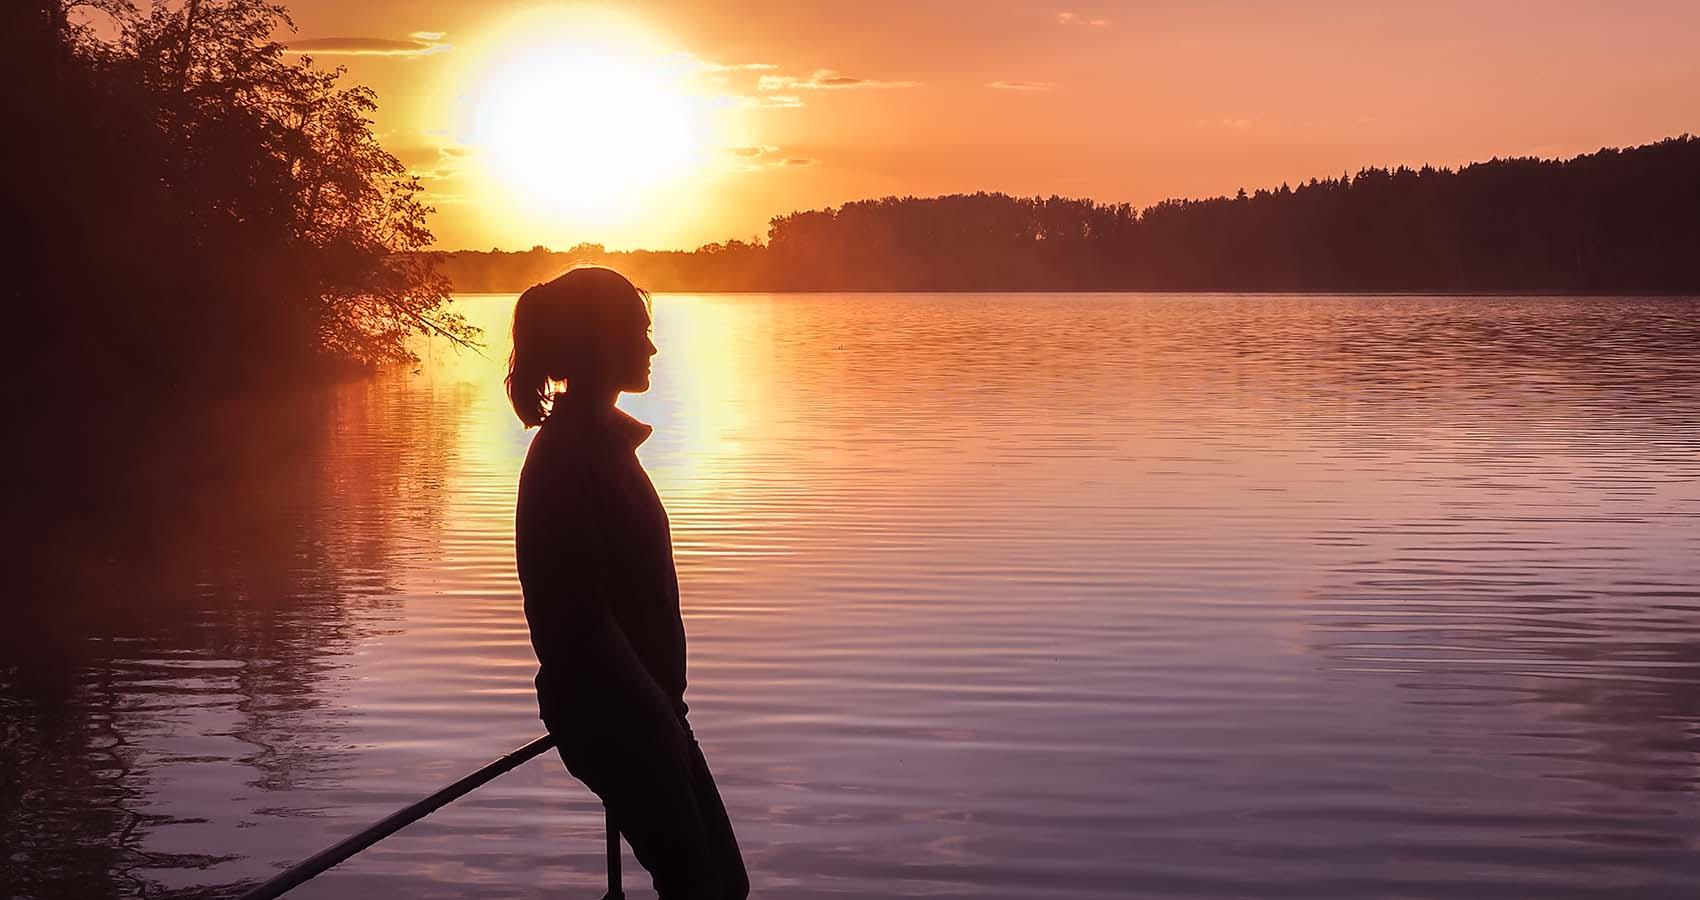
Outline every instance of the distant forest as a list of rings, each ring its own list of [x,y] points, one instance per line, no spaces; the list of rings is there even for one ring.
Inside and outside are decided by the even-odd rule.
[[[1700,140],[1685,135],[1630,149],[1605,149],[1563,161],[1513,157],[1449,168],[1368,168],[1351,175],[1201,200],[1167,200],[1145,208],[1058,197],[1028,198],[991,193],[881,198],[772,218],[765,243],[718,242],[690,251],[610,251],[591,243],[563,251],[462,251],[434,254],[458,291],[517,291],[579,263],[615,266],[649,289],[668,291],[1066,290],[1700,292]]]

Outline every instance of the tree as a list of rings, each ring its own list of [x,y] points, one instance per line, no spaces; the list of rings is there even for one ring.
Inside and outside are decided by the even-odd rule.
[[[424,332],[469,345],[477,332],[448,307],[450,284],[423,249],[432,242],[420,184],[372,133],[375,94],[367,87],[342,85],[344,70],[319,68],[308,57],[292,57],[274,35],[294,28],[283,6],[262,0],[190,0],[152,4],[145,13],[125,1],[22,0],[0,23],[18,26],[12,75],[43,87],[31,101],[9,110],[30,146],[7,146],[3,164],[19,217],[32,225],[13,264],[41,326],[35,356],[73,359],[91,381],[119,378],[136,388],[154,385],[190,400],[202,393],[330,363],[368,365],[411,358],[409,336]]]

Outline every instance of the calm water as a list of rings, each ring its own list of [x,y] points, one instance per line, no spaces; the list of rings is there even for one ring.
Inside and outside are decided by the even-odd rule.
[[[693,719],[743,842],[758,896],[774,898],[1693,898],[1700,887],[1700,309],[1692,300],[1018,295],[658,296],[654,390],[623,405],[658,429],[641,454],[671,512],[691,650]],[[220,466],[214,495],[126,532],[63,584],[14,599],[52,624],[12,640],[0,670],[0,895],[51,897],[214,895],[273,872],[536,735],[533,666],[512,569],[511,496],[527,442],[499,393],[507,297],[464,297],[465,310],[490,330],[489,359],[429,347],[422,367],[275,403],[287,434]],[[600,897],[600,808],[552,756],[529,764],[296,892],[300,898]]]

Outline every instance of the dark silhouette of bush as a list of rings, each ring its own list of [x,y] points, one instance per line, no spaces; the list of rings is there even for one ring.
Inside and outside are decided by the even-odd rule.
[[[368,88],[338,86],[342,73],[288,55],[272,34],[291,25],[282,6],[257,0],[199,0],[151,5],[144,13],[125,0],[11,0],[0,9],[0,114],[7,123],[0,163],[10,213],[6,297],[27,338],[12,359],[18,375],[52,387],[24,392],[47,419],[85,417],[117,388],[155,410],[194,405],[230,391],[292,381],[337,367],[410,358],[406,337],[422,330],[465,342],[475,333],[447,307],[449,282],[420,251],[432,242],[417,182],[374,138],[369,117],[376,100]]]

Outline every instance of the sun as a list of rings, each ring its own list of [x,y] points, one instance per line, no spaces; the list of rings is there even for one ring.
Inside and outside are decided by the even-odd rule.
[[[704,104],[688,83],[688,72],[674,60],[637,48],[564,36],[554,41],[524,47],[518,55],[495,66],[473,97],[472,138],[491,174],[539,212],[593,219],[618,218],[623,211],[635,209],[660,190],[686,183],[708,157]]]

